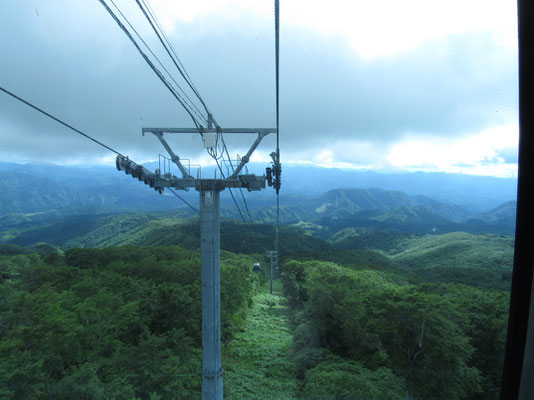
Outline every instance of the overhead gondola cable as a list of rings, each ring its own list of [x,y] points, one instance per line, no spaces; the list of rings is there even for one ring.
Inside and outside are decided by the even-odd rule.
[[[234,195],[231,188],[228,188],[232,199],[235,205],[242,220],[247,228],[249,228],[249,224],[247,222],[239,205],[238,204]],[[243,195],[242,191],[240,191],[244,201],[245,207],[249,217],[252,229],[253,229],[253,222],[247,205]],[[217,159],[216,160],[217,166],[224,180],[226,178],[223,171],[222,167]]]
[[[195,91],[199,92],[198,91],[195,86],[187,71],[183,65],[174,48],[172,44],[169,40],[158,19],[156,14],[153,11],[148,0],[142,0],[142,2],[145,6],[161,33],[174,56],[176,60],[181,67],[184,73]]]
[[[160,33],[156,27],[155,22],[151,19],[147,10],[144,6],[139,0],[135,0],[139,7],[160,41],[162,45],[173,62],[175,66],[181,75],[202,104],[207,114],[207,118],[213,118],[205,102],[187,74],[185,73],[185,69],[180,62],[181,68],[178,64],[177,60],[173,56],[169,47],[163,37],[163,33]]]
[[[0,86],[0,90],[16,99],[39,112],[54,120],[64,126],[70,129],[92,141],[112,152],[118,155],[122,155],[122,154],[110,147],[77,129],[65,122],[34,105],[25,100],[4,88]]]
[[[145,0],[136,0],[136,2],[158,38],[160,42],[171,59],[178,71],[202,104],[207,114],[207,118],[212,120],[217,127],[218,125],[207,105],[195,86],[177,55],[160,25],[155,15],[151,10],[148,4]],[[216,150],[208,152],[216,162],[223,177],[224,173],[218,161],[221,157],[223,159],[225,152],[228,158],[228,162],[233,170],[233,164],[230,157],[222,134],[217,134],[218,138],[222,144],[222,148],[219,155]],[[253,220],[251,215],[245,198],[241,188],[238,188],[251,225],[253,228]],[[244,222],[248,226],[241,210],[230,188],[230,193],[241,217]],[[216,148],[220,147],[218,142]]]
[[[207,123],[207,117],[203,116],[201,112],[198,108],[185,92],[160,60],[141,36],[135,28],[130,22],[128,18],[123,14],[119,7],[115,4],[114,0],[109,0],[117,10],[128,25],[143,44],[148,50],[162,68],[167,74],[181,92],[185,99],[182,98],[182,100],[195,115],[204,122]],[[185,100],[186,98],[189,102],[189,103]]]
[[[74,127],[40,108],[18,96],[6,89],[0,86],[0,90],[19,101],[39,112],[66,127],[99,145],[112,152],[119,156],[125,157],[124,155],[96,139]],[[196,212],[199,213],[199,211],[179,195],[169,188],[171,192]]]
[[[177,193],[171,188],[169,186],[168,188],[174,195],[180,199],[194,211],[199,214],[200,214],[200,211],[196,208],[193,206]]]
[[[104,0],[98,0],[115,21],[136,48],[146,62],[156,74],[159,78],[183,107],[192,119],[195,126],[202,136],[202,126],[193,115],[191,111],[187,107],[184,102],[176,91],[168,81],[140,47],[136,41],[128,30],[116,15],[107,4]]]
[[[278,255],[279,243],[279,232],[280,210],[279,192],[281,183],[280,179],[281,171],[280,157],[279,134],[280,129],[279,118],[279,35],[280,31],[279,22],[279,0],[274,0],[275,11],[275,63],[276,107],[276,153],[274,161],[275,176],[276,178],[275,185],[276,195],[276,217],[275,240],[275,250]]]
[[[167,53],[173,62],[176,68],[202,104],[208,116],[208,120],[210,119],[218,126],[216,121],[203,98],[198,91],[182,63],[180,61],[175,51],[155,15],[146,0],[136,0],[136,2],[158,38]],[[225,152],[228,159],[227,161],[230,165],[233,173],[234,167],[222,134],[218,134],[216,148],[222,147],[217,154],[217,150],[207,151],[216,162],[223,177],[224,175],[223,171],[218,162],[219,159],[224,158]],[[240,195],[246,211],[251,227],[254,227],[253,219],[250,212],[249,208],[241,188],[239,188]],[[229,189],[231,195],[234,202],[243,221],[248,225],[245,220],[231,189]],[[219,144],[219,139],[221,144]]]
[[[243,188],[238,188],[243,202],[245,206],[246,212],[249,218],[250,224],[251,227],[253,231],[255,231],[254,226],[254,222],[244,195],[242,189]],[[224,141],[224,138],[221,134],[221,139],[223,144],[223,148],[221,152],[223,157],[225,152],[228,158],[228,161],[232,170],[232,174],[235,170],[233,164],[226,145]],[[232,193],[231,189],[229,187],[230,193]],[[222,174],[222,169],[221,172]]]
[[[202,126],[192,114],[192,111],[186,106],[186,102],[183,100],[172,86],[142,50],[136,41],[128,30],[113,11],[106,3],[104,0],[98,0],[104,7],[119,26],[130,40],[147,63],[180,103],[188,113],[195,124],[198,131],[202,136],[203,130]],[[208,124],[210,119],[215,121],[212,115],[192,82],[186,72],[179,68],[176,63],[175,63],[181,74],[197,96],[205,108],[208,115]],[[231,194],[235,204],[241,217],[246,222],[242,212],[232,192]],[[146,18],[150,19],[141,4],[138,2]],[[209,153],[217,162],[218,157],[216,153]],[[227,149],[222,137],[223,149]],[[154,25],[151,23],[152,28],[157,31]],[[157,33],[159,39],[162,41],[161,36]],[[245,203],[245,206],[248,210],[248,207]],[[231,159],[227,160],[231,163]],[[222,174],[222,170],[219,165]],[[113,3],[116,8],[117,6]],[[165,45],[166,50],[168,51]]]

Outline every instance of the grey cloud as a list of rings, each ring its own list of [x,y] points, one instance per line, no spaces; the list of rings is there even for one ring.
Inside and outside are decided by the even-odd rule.
[[[497,151],[496,158],[501,159],[505,162],[503,163],[512,164],[516,164],[518,161],[518,149],[517,147],[515,148],[507,148]]]
[[[384,149],[407,133],[434,136],[459,136],[512,120],[517,112],[517,80],[515,54],[503,54],[487,35],[475,34],[450,37],[444,41],[427,43],[422,48],[396,56],[367,61],[360,59],[343,40],[282,26],[281,71],[281,149],[288,153],[327,146],[347,140],[359,140],[376,144],[377,148]],[[191,121],[98,3],[43,1],[26,2],[3,2],[0,6],[3,33],[0,37],[0,52],[4,59],[0,66],[2,85],[122,152],[142,158],[154,158],[163,150],[154,138],[141,138],[142,126],[191,126]],[[192,78],[222,126],[244,126],[269,127],[274,125],[274,63],[272,27],[256,26],[252,22],[238,26],[227,25],[217,17],[207,17],[198,22],[199,30],[180,24],[171,39]],[[75,158],[102,156],[106,151],[70,133],[0,93],[1,154],[57,162],[66,153]],[[182,155],[194,157],[199,154],[199,140],[193,141],[188,137],[172,139]],[[244,144],[235,140],[235,149],[242,151]]]

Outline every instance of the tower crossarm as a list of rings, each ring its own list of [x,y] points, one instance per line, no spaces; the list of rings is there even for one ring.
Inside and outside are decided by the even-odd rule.
[[[218,128],[202,128],[202,133],[217,133],[217,132],[225,134],[252,134],[256,133],[265,135],[276,132],[276,128]],[[162,133],[199,133],[199,128],[142,128],[143,135],[146,133],[151,133],[155,134]]]
[[[255,190],[260,190],[265,187],[265,176],[261,177],[253,175],[239,175],[243,168],[249,161],[252,154],[260,144],[263,138],[269,134],[277,132],[276,128],[229,128],[211,127],[211,123],[207,128],[201,127],[200,132],[203,135],[208,133],[223,134],[257,134],[257,137],[246,154],[241,159],[240,163],[230,176],[222,181],[226,182],[221,184],[221,180],[217,180],[217,184],[221,189],[242,187],[246,188],[250,191]],[[178,167],[182,173],[183,179],[177,181],[183,181],[178,185],[167,185],[178,188],[203,186],[205,183],[191,184],[199,179],[194,179],[180,161],[180,158],[175,154],[166,141],[163,136],[166,133],[183,133],[187,134],[196,133],[200,133],[198,128],[142,128],[142,134],[151,133],[157,137],[169,154],[171,159]],[[259,180],[264,180],[261,184]]]

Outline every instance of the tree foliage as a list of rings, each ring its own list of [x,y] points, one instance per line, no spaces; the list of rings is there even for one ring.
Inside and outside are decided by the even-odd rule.
[[[304,393],[310,393],[323,385],[331,389],[330,395],[342,398],[365,398],[359,394],[349,395],[359,376],[369,376],[366,382],[373,382],[372,377],[378,371],[395,376],[394,394],[405,393],[409,399],[468,399],[479,393],[489,392],[499,385],[504,347],[508,298],[505,292],[480,289],[462,285],[444,284],[425,284],[415,285],[404,282],[395,275],[374,271],[359,271],[342,267],[333,263],[292,261],[285,264],[282,277],[285,294],[293,311],[294,333],[294,358],[301,369]]]
[[[116,399],[180,398],[187,399],[199,397],[201,380],[201,328],[200,261],[198,253],[177,247],[118,247],[102,249],[73,249],[47,263],[38,255],[13,255],[0,257],[2,294],[0,301],[0,393],[1,398]],[[237,329],[260,277],[250,272],[252,260],[249,256],[222,253],[222,273],[221,298],[224,322],[222,335],[228,340]]]

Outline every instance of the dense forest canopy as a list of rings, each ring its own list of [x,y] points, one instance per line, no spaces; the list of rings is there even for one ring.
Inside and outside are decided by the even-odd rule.
[[[267,267],[260,273],[251,271],[253,262],[267,263],[262,254],[267,243],[273,243],[273,226],[257,225],[252,233],[236,222],[224,221],[221,242],[223,346],[228,377],[224,392],[230,396],[254,398],[265,387],[274,398],[408,399],[492,399],[500,385],[505,337],[513,239],[500,236],[453,233],[441,235],[415,234],[359,228],[343,229],[326,241],[314,236],[307,226],[282,227],[280,231],[281,279],[287,311],[279,310],[291,328],[292,344],[281,353],[263,353],[260,360],[244,362],[252,351],[240,348],[253,335],[276,346],[270,333],[279,331],[277,325],[256,322],[273,311],[270,299],[262,305],[259,295],[265,291]],[[104,225],[110,232],[100,238],[130,239],[134,244],[100,248],[60,248],[43,242],[26,248],[11,244],[0,245],[0,276],[3,295],[0,301],[0,362],[5,373],[0,378],[1,396],[9,398],[151,399],[162,398],[199,398],[201,381],[200,263],[196,222],[165,217],[135,225],[131,235],[115,235],[118,223]],[[296,382],[290,394],[274,382],[290,376]],[[99,236],[91,233],[70,238],[81,244]],[[262,308],[250,315],[250,306],[259,301]],[[181,243],[181,247],[164,245],[166,240]],[[251,318],[257,328],[245,328]],[[154,226],[164,231],[158,236]],[[115,222],[132,221],[118,218]]]

